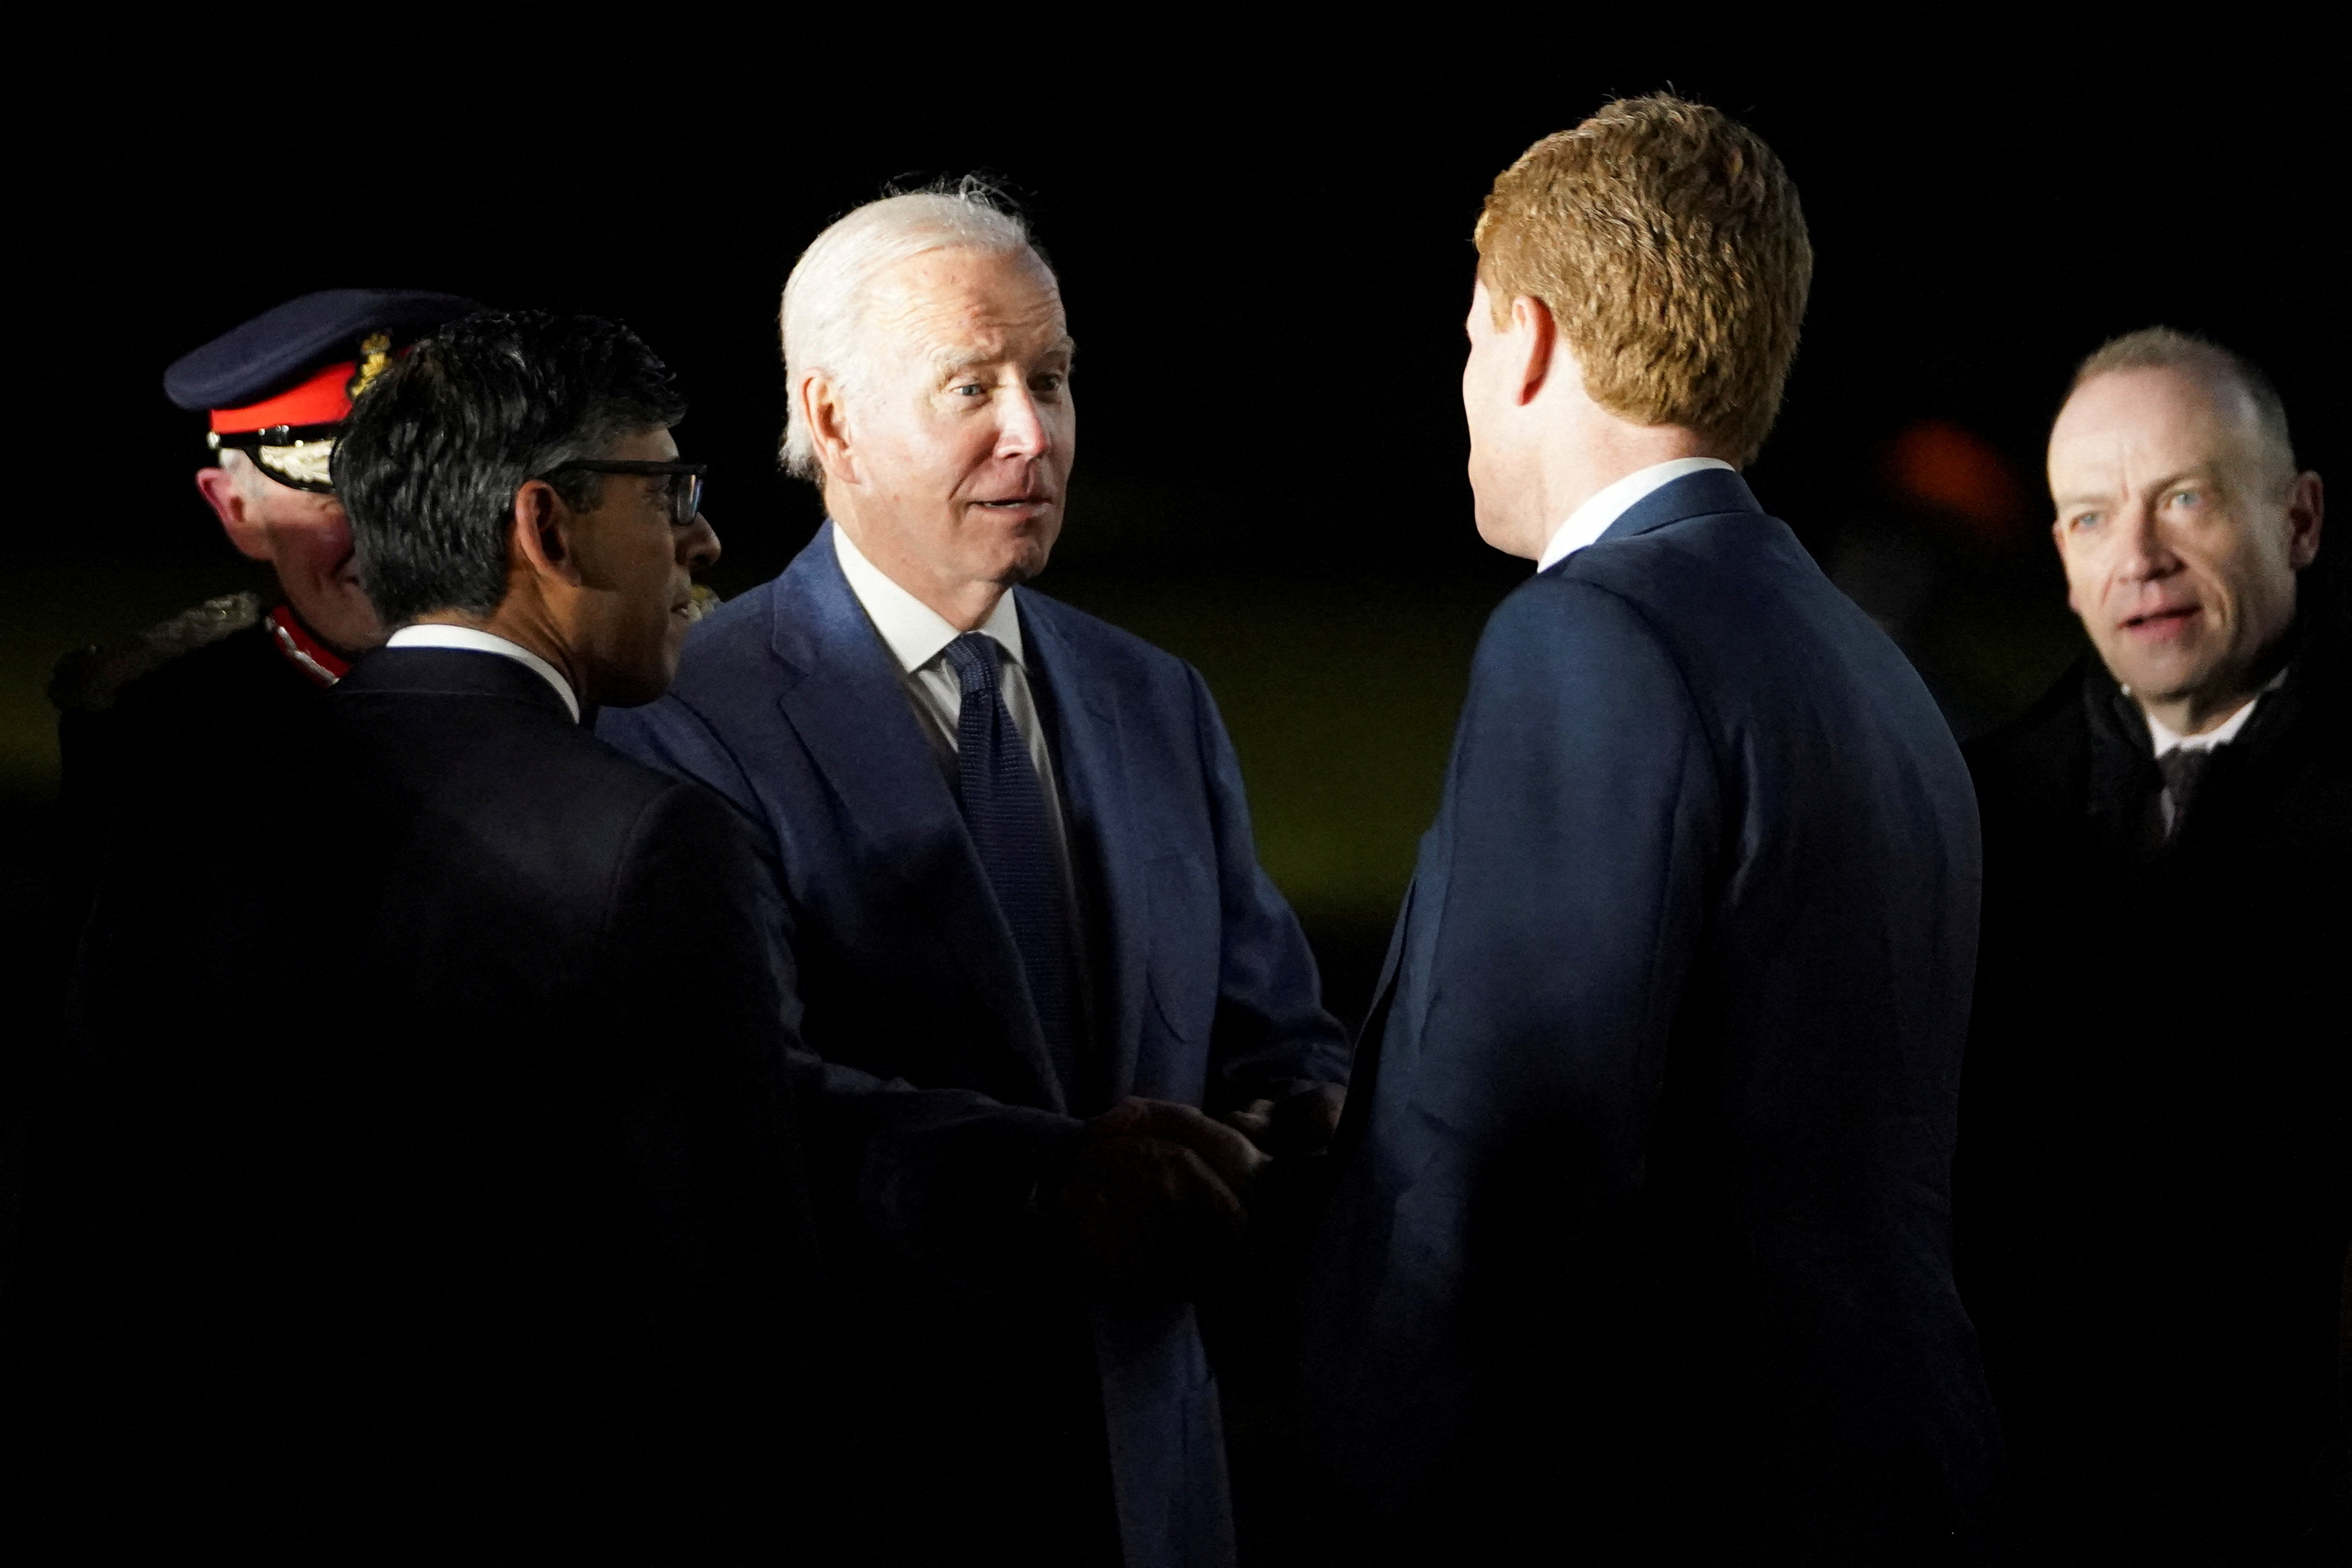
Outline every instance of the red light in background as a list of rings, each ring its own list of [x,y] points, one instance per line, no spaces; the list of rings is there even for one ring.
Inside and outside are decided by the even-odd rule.
[[[1934,508],[1951,517],[1975,542],[1990,546],[2007,545],[2018,539],[2026,522],[2026,500],[2023,489],[2005,459],[1990,443],[1948,420],[1932,419],[1916,423],[1898,435],[1888,453],[1887,472],[1895,489],[1908,499]]]

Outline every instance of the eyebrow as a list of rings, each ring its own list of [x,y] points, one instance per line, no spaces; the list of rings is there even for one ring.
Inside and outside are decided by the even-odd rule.
[[[2212,466],[2194,466],[2172,473],[2140,489],[2140,494],[2156,493],[2191,479],[2210,483],[2220,483],[2218,471]],[[2057,510],[2063,510],[2087,504],[2104,504],[2113,499],[2113,493],[2103,489],[2095,492],[2078,492],[2054,500]]]
[[[996,363],[1007,356],[995,353],[961,353],[942,350],[935,353],[932,357],[934,367],[942,374],[950,374],[980,364]],[[1074,358],[1076,345],[1073,337],[1066,333],[1040,358],[1059,354]]]
[[[2090,492],[2075,492],[2053,497],[2054,506],[2061,511],[2086,504],[2103,504],[2112,500],[2112,493],[2103,489]]]

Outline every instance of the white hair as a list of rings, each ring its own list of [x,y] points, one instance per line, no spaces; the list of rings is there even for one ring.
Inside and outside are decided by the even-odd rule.
[[[215,463],[228,473],[241,492],[250,497],[260,493],[260,487],[265,477],[258,467],[246,451],[239,447],[222,446],[214,452]]]
[[[899,262],[938,248],[970,247],[994,255],[1025,251],[1047,267],[1025,223],[986,182],[970,175],[953,184],[886,196],[856,208],[826,227],[802,254],[782,290],[780,321],[788,405],[781,458],[786,471],[816,483],[822,477],[799,390],[807,375],[820,371],[845,390],[859,383],[867,365],[860,331],[876,280]]]

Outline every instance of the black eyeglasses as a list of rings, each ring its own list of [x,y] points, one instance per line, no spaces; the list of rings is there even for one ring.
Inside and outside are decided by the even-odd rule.
[[[669,509],[672,526],[689,527],[699,511],[709,465],[671,461],[579,459],[559,465],[538,477],[542,479],[565,471],[581,471],[603,474],[668,476],[678,481],[669,487]]]

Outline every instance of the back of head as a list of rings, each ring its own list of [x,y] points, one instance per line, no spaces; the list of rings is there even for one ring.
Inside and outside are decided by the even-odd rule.
[[[359,577],[389,626],[447,609],[487,616],[506,595],[514,498],[522,484],[570,461],[600,457],[629,433],[674,426],[686,410],[667,367],[625,326],[596,317],[487,311],[465,317],[424,338],[358,397],[333,457],[334,483],[352,521]],[[550,479],[574,507],[593,507],[598,478],[574,471]]]
[[[1516,296],[1542,300],[1583,368],[1588,395],[1607,412],[1642,426],[1677,425],[1698,432],[1739,465],[1754,458],[1777,416],[1810,289],[1811,252],[1796,189],[1775,155],[1757,135],[1709,107],[1662,95],[1613,101],[1578,127],[1543,138],[1495,182],[1475,231],[1482,276],[1501,322]]]
[[[782,293],[780,325],[788,390],[787,425],[780,455],[788,472],[813,481],[821,479],[812,434],[796,389],[806,374],[820,370],[854,394],[866,363],[860,342],[875,283],[898,263],[932,250],[961,246],[992,254],[1027,251],[1045,265],[1025,222],[986,182],[971,176],[930,189],[893,195],[856,208],[824,230],[797,261]]]

